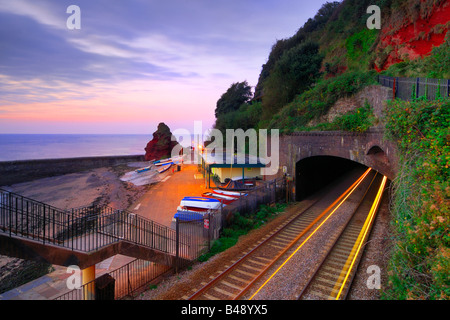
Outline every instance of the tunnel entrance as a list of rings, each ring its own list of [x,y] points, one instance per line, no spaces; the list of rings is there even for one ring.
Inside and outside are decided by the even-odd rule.
[[[365,166],[356,162],[347,159],[331,156],[315,156],[307,158],[301,160],[296,163],[296,201],[300,201],[305,198],[321,189],[347,172],[358,167],[365,167]]]

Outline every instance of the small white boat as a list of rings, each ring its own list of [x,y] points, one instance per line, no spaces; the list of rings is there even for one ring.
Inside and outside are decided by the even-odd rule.
[[[169,164],[166,164],[157,169],[158,172],[161,173],[162,173],[166,171],[171,167],[172,163],[167,163]]]
[[[173,161],[170,159],[165,159],[167,160],[162,160],[159,162],[154,164],[157,166],[161,166],[171,163],[169,164],[173,164]]]
[[[245,193],[234,191],[230,191],[218,189],[213,189],[212,192],[219,195],[223,195],[233,197],[239,198],[240,196],[245,195]]]
[[[216,210],[220,209],[221,205],[221,204],[220,200],[211,198],[203,197],[185,197],[181,200],[180,205],[180,207],[189,209],[194,210],[196,209],[200,211],[209,210]]]
[[[149,167],[138,168],[140,169],[135,170],[135,172],[139,173],[144,172],[150,170],[152,166],[147,166]]]

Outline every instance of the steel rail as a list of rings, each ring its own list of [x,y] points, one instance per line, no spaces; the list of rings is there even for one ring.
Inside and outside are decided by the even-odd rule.
[[[353,218],[363,203],[366,199],[368,193],[378,174],[376,173],[357,206],[352,213],[345,223],[343,227],[336,238],[333,242],[328,250],[327,254],[322,259],[312,275],[298,296],[297,301],[301,299],[305,293],[310,287],[320,270],[333,251],[336,247],[339,241],[349,225],[352,221]]]
[[[270,242],[272,240],[278,235],[289,227],[293,222],[299,218],[306,212],[314,206],[314,205],[325,197],[325,195],[314,201],[306,208],[284,223],[277,231],[261,242],[254,248],[235,262],[224,271],[188,298],[188,300],[193,300],[198,298],[207,291],[213,287],[234,270],[243,262],[247,260],[254,252]],[[286,253],[290,248],[324,216],[328,212],[349,193],[356,189],[359,184],[367,175],[372,170],[369,168],[342,194],[318,216],[278,254],[276,256],[269,265],[264,268],[249,284],[232,299],[236,300],[240,298],[250,289],[252,285],[264,275],[271,266],[278,261],[280,257]]]

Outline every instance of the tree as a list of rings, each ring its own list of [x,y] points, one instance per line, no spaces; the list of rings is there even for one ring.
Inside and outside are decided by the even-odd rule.
[[[285,105],[291,101],[296,95],[300,94],[310,86],[317,79],[320,74],[320,69],[323,57],[319,53],[319,46],[317,43],[308,41],[300,44],[285,52],[276,64],[273,71],[267,79],[264,84],[263,111],[263,119],[269,119]]]
[[[252,97],[251,87],[248,85],[247,81],[241,82],[233,83],[230,87],[221,97],[217,102],[215,112],[216,119],[219,119],[221,115],[238,110],[243,103],[247,103]]]

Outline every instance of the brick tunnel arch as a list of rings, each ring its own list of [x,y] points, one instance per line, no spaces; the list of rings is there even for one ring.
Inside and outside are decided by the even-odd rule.
[[[295,166],[295,195],[296,201],[300,201],[310,195],[316,192],[341,176],[345,173],[355,168],[365,168],[366,166],[360,163],[342,157],[323,155],[318,156],[313,156],[304,158],[298,161]]]
[[[335,131],[329,132],[296,132],[280,137],[279,157],[280,171],[271,178],[277,177],[285,173],[294,179],[290,193],[293,199],[300,200],[310,189],[314,190],[333,178],[348,166],[359,166],[370,167],[392,180],[395,178],[397,170],[397,147],[395,143],[384,138],[384,130],[374,129],[363,133]],[[300,175],[310,182],[307,189],[300,179]],[[321,173],[318,178],[313,179],[315,172],[319,172],[318,167]],[[314,160],[317,162],[307,163]],[[335,167],[336,172],[331,169]]]
[[[371,147],[367,153],[367,155],[378,155],[383,154],[383,155],[385,154],[382,148],[376,145],[375,145]]]

